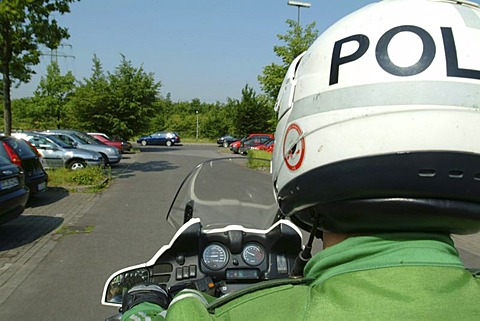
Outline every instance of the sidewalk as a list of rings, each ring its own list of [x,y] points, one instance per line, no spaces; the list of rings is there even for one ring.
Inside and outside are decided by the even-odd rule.
[[[57,233],[60,227],[72,227],[92,207],[99,195],[92,193],[71,193],[61,188],[49,188],[46,192],[31,200],[23,214],[18,218],[0,226],[0,306],[9,296],[46,256],[54,247],[57,241],[62,235]]]

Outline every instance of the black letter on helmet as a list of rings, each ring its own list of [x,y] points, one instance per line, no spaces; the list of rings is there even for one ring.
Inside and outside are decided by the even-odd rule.
[[[428,32],[421,28],[414,26],[405,25],[393,28],[386,32],[379,40],[376,47],[376,57],[377,61],[381,67],[383,69],[387,72],[396,76],[410,76],[418,74],[422,72],[428,68],[432,62],[435,56],[436,50],[435,44],[433,39]],[[393,37],[399,33],[405,31],[412,32],[418,36],[422,40],[423,46],[423,51],[419,61],[412,65],[407,67],[401,67],[394,64],[390,59],[388,52],[388,46]]]
[[[447,76],[452,77],[470,78],[475,79],[480,79],[480,71],[476,70],[458,68],[458,60],[455,42],[454,40],[453,33],[451,28],[441,27],[446,59],[447,69]]]
[[[357,35],[353,35],[335,42],[332,57],[330,75],[330,80],[329,85],[332,85],[338,83],[339,65],[347,63],[356,60],[362,56],[367,50],[369,46],[369,41],[368,37],[364,35],[359,34]],[[341,49],[343,44],[352,41],[358,41],[359,47],[356,52],[348,56],[340,57]]]

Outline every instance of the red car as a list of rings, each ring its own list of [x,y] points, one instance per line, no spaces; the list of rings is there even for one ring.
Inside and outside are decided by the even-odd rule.
[[[264,143],[259,145],[253,146],[249,149],[256,150],[262,150],[272,154],[275,143],[274,139],[269,139]]]
[[[122,152],[129,151],[132,147],[130,143],[123,142],[118,140],[113,140],[109,138],[106,134],[102,133],[89,133],[87,134],[91,136],[103,143],[107,145],[112,146],[117,148]]]
[[[238,154],[239,152],[239,150],[243,142],[253,137],[258,136],[266,136],[269,138],[273,139],[275,137],[271,134],[255,133],[256,134],[251,134],[241,140],[237,141],[234,142],[230,144],[230,149],[234,154]]]

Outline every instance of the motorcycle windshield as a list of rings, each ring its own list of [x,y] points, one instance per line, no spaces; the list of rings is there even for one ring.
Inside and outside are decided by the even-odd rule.
[[[246,157],[224,158],[210,160],[200,164],[190,172],[179,188],[167,215],[167,220],[177,229],[191,218],[200,218],[204,229],[220,228],[230,225],[240,225],[247,228],[268,229],[276,219],[278,208],[273,191],[270,167],[270,161],[263,159],[254,159]]]

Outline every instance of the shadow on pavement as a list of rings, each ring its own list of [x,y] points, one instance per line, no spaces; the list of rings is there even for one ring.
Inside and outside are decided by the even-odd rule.
[[[54,217],[34,215],[22,216],[21,216],[11,221],[0,226],[0,251],[4,251],[13,249],[33,242],[45,235],[53,231],[61,225],[64,219],[59,217]]]
[[[179,167],[167,161],[149,161],[151,162],[139,163],[134,163],[124,169],[117,172],[112,172],[113,178],[122,178],[122,179],[130,177],[134,175],[133,173],[137,171],[138,172],[157,172],[173,170],[177,169]]]
[[[174,146],[170,146],[170,147],[163,145],[154,145],[140,146],[136,147],[143,153],[147,153],[152,152],[156,153],[163,152],[170,152],[175,150],[176,149],[182,149],[183,145],[184,144],[175,144]]]
[[[26,207],[29,208],[34,208],[43,206],[51,204],[56,202],[68,196],[69,192],[67,189],[60,187],[48,187],[47,191],[30,199],[27,203]]]

